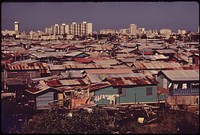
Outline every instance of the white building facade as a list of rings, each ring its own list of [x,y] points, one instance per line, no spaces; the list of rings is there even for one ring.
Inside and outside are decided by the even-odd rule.
[[[136,35],[137,33],[137,25],[133,24],[130,24],[130,34],[132,35]]]

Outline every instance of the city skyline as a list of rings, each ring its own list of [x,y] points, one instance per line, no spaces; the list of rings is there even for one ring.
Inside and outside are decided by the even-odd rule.
[[[138,28],[143,27],[146,29],[157,29],[168,28],[175,32],[179,29],[185,29],[188,31],[192,31],[196,32],[199,25],[199,18],[198,3],[194,2],[100,2],[85,2],[87,3],[80,2],[74,3],[70,2],[60,3],[62,2],[54,3],[47,3],[41,2],[43,3],[36,2],[38,3],[2,3],[2,30],[8,29],[9,30],[14,30],[13,23],[15,21],[19,21],[20,25],[20,31],[32,31],[40,30],[44,31],[45,27],[51,26],[55,24],[60,24],[65,23],[69,24],[72,22],[80,22],[85,21],[93,23],[93,27],[94,31],[98,31],[101,29],[114,29],[118,30],[122,28],[129,28],[129,24],[137,24]]]

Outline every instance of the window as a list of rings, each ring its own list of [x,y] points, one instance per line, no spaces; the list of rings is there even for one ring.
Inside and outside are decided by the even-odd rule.
[[[191,86],[192,90],[194,88],[198,88],[199,90],[199,83],[192,83]]]
[[[178,89],[178,84],[174,83],[174,89]]]
[[[183,83],[182,85],[182,89],[187,89],[187,83]]]
[[[146,94],[147,96],[152,95],[152,87],[147,87],[146,90]]]

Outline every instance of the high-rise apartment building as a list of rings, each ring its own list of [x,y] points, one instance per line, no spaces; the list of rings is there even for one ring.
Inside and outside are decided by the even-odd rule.
[[[15,33],[19,33],[19,23],[20,22],[16,21],[14,23],[14,29]]]
[[[69,34],[69,25],[66,24],[65,27],[65,33],[68,34]]]
[[[64,23],[60,26],[60,33],[61,35],[65,34],[69,34],[69,25],[68,25]]]
[[[79,33],[81,36],[86,34],[87,28],[87,22],[84,21],[84,22],[80,24],[80,33]]]
[[[54,35],[59,35],[60,33],[60,28],[58,24],[55,24],[54,27]]]
[[[77,32],[78,24],[76,22],[72,22],[71,26],[70,24],[70,29],[69,30],[71,35],[78,35]]]
[[[85,35],[92,34],[92,23],[88,23],[85,21],[84,21],[80,24],[75,23],[77,22],[72,22],[72,23],[69,27],[69,33],[72,35],[76,35],[81,36]]]
[[[87,23],[87,30],[86,34],[92,34],[93,30],[93,24],[91,23]]]
[[[67,34],[81,36],[85,35],[92,34],[92,29],[93,31],[92,26],[93,28],[92,23],[88,23],[85,21],[81,22],[83,23],[78,24],[75,22],[73,22],[69,25],[68,25],[64,23],[60,24],[62,25],[55,24],[54,26],[49,28],[45,28],[45,34],[52,35],[50,34],[59,35]]]
[[[137,25],[133,24],[130,24],[130,34],[132,35],[136,35],[137,31]]]
[[[61,35],[65,34],[65,32],[66,24],[64,22],[60,27],[60,33]]]

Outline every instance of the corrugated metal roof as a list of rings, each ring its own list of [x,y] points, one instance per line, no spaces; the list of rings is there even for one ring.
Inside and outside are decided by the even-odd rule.
[[[128,69],[95,69],[85,70],[87,74],[132,74],[132,72],[133,74],[132,69],[126,68]]]
[[[181,65],[179,63],[175,62],[163,62],[157,61],[154,61],[150,62],[134,62],[134,64],[132,65],[134,65],[136,69],[162,69],[176,67],[181,67]]]
[[[160,71],[165,75],[171,80],[174,81],[199,81],[199,70],[162,70],[164,71]]]
[[[34,78],[30,79],[33,81],[46,80],[55,79],[59,79],[60,77],[61,76],[54,75],[52,76],[44,77]]]
[[[157,50],[155,51],[161,54],[176,53],[177,52],[171,49],[165,49],[163,50]]]
[[[159,55],[150,55],[144,56],[145,59],[158,60],[162,59],[166,59],[168,58],[161,54]]]
[[[89,63],[94,61],[90,58],[74,58],[75,61],[82,63]]]
[[[53,57],[63,57],[67,55],[65,52],[47,52],[41,53],[35,52],[31,52],[31,55],[38,57],[36,58],[40,58]]]
[[[34,63],[39,61],[37,60],[28,59],[26,60],[16,61],[11,64],[17,64],[30,63]]]
[[[48,64],[50,70],[65,70],[65,66],[63,65],[58,65]]]
[[[142,86],[151,84],[155,84],[159,83],[153,78],[148,76],[144,77],[126,77],[122,78],[124,77],[120,78],[107,78],[108,82],[113,86],[130,86],[128,85],[135,86]]]
[[[53,46],[52,47],[52,48],[59,49],[64,49],[69,47],[70,46],[72,45],[64,44],[58,44]]]
[[[55,87],[62,86],[62,83],[60,81],[56,80],[47,80],[49,81],[45,81],[46,85],[50,86],[51,87]]]
[[[65,54],[65,56],[72,57],[74,57],[78,55],[83,54],[83,52],[77,51],[75,52],[71,52],[67,54]]]
[[[47,86],[45,82],[44,81],[40,81],[39,84],[33,87],[28,88],[26,91],[29,93],[33,94],[37,94],[46,90],[52,87]]]
[[[49,68],[48,67],[46,63],[42,63],[38,62],[36,63],[27,63],[17,64],[19,63],[15,64],[7,64],[7,68],[10,70],[32,70],[45,69],[45,70]]]
[[[61,75],[65,78],[82,78],[83,77],[82,70],[71,70],[73,71],[69,71],[61,72]]]
[[[62,85],[69,85],[67,86],[74,85],[84,85],[88,84],[88,81],[85,79],[72,79],[68,80],[59,80]]]
[[[72,64],[70,65],[66,64],[62,64],[64,65],[66,69],[93,69],[104,68],[102,66],[94,64]]]
[[[108,60],[94,60],[95,63],[99,65],[114,65],[119,63],[120,62],[114,59],[110,59]]]

